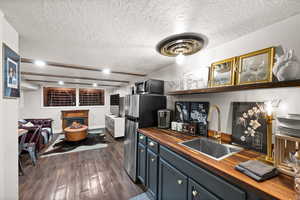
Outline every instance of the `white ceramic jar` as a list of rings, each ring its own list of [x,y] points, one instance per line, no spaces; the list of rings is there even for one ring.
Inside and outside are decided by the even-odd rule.
[[[177,131],[177,122],[173,121],[172,123],[171,121],[171,129],[175,131]]]
[[[183,124],[185,123],[179,122],[177,124],[177,130],[178,132],[182,132]]]

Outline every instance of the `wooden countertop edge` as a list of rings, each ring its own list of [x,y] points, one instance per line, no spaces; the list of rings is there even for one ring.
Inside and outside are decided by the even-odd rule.
[[[292,183],[292,178],[288,177],[285,175],[281,174],[277,177],[263,182],[258,182],[252,179],[240,172],[234,169],[235,163],[233,157],[239,156],[245,160],[254,159],[261,155],[261,154],[248,150],[244,150],[241,152],[229,157],[219,161],[214,160],[193,150],[178,144],[178,142],[184,141],[195,137],[183,135],[179,138],[175,136],[167,134],[170,133],[175,134],[175,132],[173,131],[154,129],[156,128],[141,128],[143,129],[138,129],[138,131],[169,148],[177,153],[194,162],[205,168],[210,171],[215,170],[217,171],[212,171],[226,179],[233,179],[245,184],[273,198],[285,200],[294,200],[296,194],[293,188]],[[172,139],[178,141],[168,141],[162,134],[166,135]],[[254,157],[246,156],[243,154],[248,154]],[[155,135],[154,131],[160,135]],[[276,187],[276,191],[274,191],[274,187]]]

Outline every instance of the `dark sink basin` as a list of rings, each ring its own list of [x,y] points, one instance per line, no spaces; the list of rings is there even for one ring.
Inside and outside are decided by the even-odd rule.
[[[196,139],[187,141],[180,143],[178,143],[182,145],[192,149],[209,157],[216,160],[221,160],[227,157],[239,152],[244,149],[239,147],[227,144],[220,144],[213,140],[212,140],[205,138],[198,138]]]

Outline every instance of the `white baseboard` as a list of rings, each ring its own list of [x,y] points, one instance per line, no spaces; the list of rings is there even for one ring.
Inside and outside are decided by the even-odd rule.
[[[53,129],[53,133],[56,134],[62,133],[62,130],[60,129]]]
[[[89,129],[94,129],[105,128],[105,125],[98,125],[94,126],[90,126]],[[64,132],[61,130],[63,129],[53,129],[53,133],[56,134]]]
[[[90,126],[89,129],[94,129],[105,128],[105,125],[101,125],[97,126]]]

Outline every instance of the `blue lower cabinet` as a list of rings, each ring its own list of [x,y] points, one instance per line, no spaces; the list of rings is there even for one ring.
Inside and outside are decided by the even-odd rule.
[[[157,199],[158,181],[158,165],[159,159],[158,161],[158,156],[150,150],[148,148],[147,153],[147,179],[148,193],[149,191],[154,198],[155,199]]]
[[[137,174],[138,179],[140,180],[143,185],[146,185],[146,180],[147,164],[147,156],[146,147],[143,145],[139,143],[138,146],[138,153]]]
[[[190,178],[194,179],[198,183],[216,196],[222,199],[227,200],[246,200],[247,198],[246,192],[237,186],[226,181],[220,177],[203,168],[188,160],[180,155],[169,149],[161,145],[159,150],[160,154],[160,158],[161,158],[180,171]]]
[[[188,186],[188,200],[219,200],[219,198],[218,198],[208,191],[201,186],[197,183],[191,179],[189,179]]]
[[[147,144],[147,137],[144,135],[140,133],[138,133],[138,142],[146,146]]]
[[[186,200],[187,198],[188,184],[188,180],[187,176],[186,176],[166,162],[162,159],[160,159],[159,164],[159,200]]]

